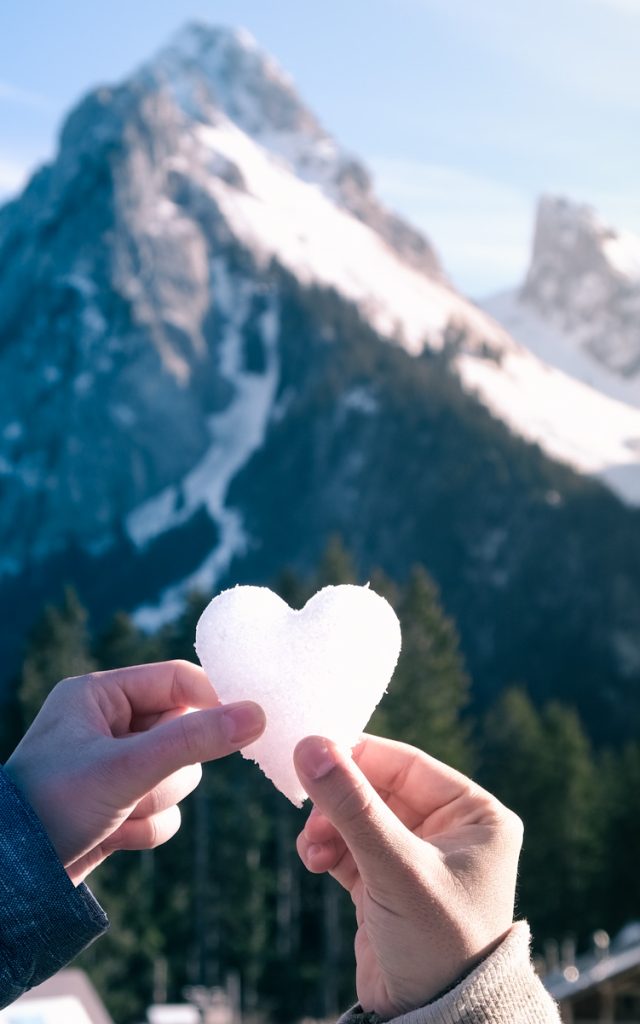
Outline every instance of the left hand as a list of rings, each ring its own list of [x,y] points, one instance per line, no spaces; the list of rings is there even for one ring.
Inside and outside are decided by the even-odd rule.
[[[176,804],[196,787],[201,777],[200,762],[219,758],[258,738],[265,726],[263,709],[249,701],[222,706],[202,669],[184,660],[133,667],[64,680],[52,690],[38,715],[4,767],[6,772],[34,808],[70,878],[76,884],[116,849],[148,849],[167,841],[178,829],[181,815]]]

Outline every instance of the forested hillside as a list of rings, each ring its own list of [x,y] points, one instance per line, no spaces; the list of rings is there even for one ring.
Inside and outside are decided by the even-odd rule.
[[[231,973],[240,976],[246,1012],[259,1008],[280,1024],[309,1015],[334,1015],[353,1000],[352,904],[331,879],[308,875],[296,857],[295,838],[308,812],[296,810],[253,765],[236,756],[206,767],[201,787],[183,804],[183,825],[175,840],[153,852],[116,854],[93,875],[91,884],[112,918],[112,931],[78,961],[88,969],[117,1021],[130,1024],[140,1019],[160,981],[169,999],[180,999],[185,984],[222,985]],[[484,714],[474,712],[473,685],[462,658],[456,626],[443,612],[437,589],[424,570],[416,568],[401,587],[379,572],[371,574],[372,585],[395,605],[403,628],[403,650],[390,690],[375,715],[369,730],[415,744],[476,777],[523,817],[526,829],[517,912],[531,921],[537,950],[570,934],[584,944],[596,926],[613,931],[640,914],[640,886],[636,870],[640,848],[637,806],[627,798],[634,779],[640,783],[640,743],[630,743],[623,749],[592,748],[575,707],[554,700],[537,708],[523,688],[507,688]],[[152,636],[140,633],[126,614],[119,614],[96,636],[76,595],[68,590],[62,604],[48,609],[31,638],[20,676],[13,724],[2,740],[6,754],[57,678],[93,670],[167,658],[192,657],[195,624],[206,599],[194,596],[181,619]],[[289,570],[281,573],[276,588],[291,605],[300,607],[315,589],[328,583],[358,581],[354,563],[339,540],[333,540],[313,576],[303,577]]]

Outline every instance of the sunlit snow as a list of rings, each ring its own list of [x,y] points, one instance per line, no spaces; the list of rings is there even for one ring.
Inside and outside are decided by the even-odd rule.
[[[208,418],[212,442],[207,452],[182,481],[179,495],[176,487],[169,488],[142,505],[128,516],[127,528],[132,540],[141,547],[157,536],[189,520],[198,508],[205,507],[219,528],[220,538],[216,547],[196,571],[165,591],[157,604],[141,607],[136,613],[136,621],[142,628],[153,630],[176,617],[183,608],[185,597],[192,591],[210,592],[235,557],[246,549],[248,541],[239,512],[225,503],[231,481],[263,442],[277,387],[279,371],[277,349],[278,316],[273,298],[259,320],[266,354],[266,369],[261,375],[243,370],[242,329],[253,293],[250,282],[230,281],[223,260],[216,260],[213,269],[213,288],[229,319],[220,351],[221,371],[234,387],[234,396],[227,410]]]
[[[513,337],[544,362],[588,385],[603,394],[620,402],[640,408],[640,378],[626,378],[612,371],[580,345],[580,336],[556,328],[530,307],[520,300],[516,291],[507,291],[491,297],[483,302],[483,308],[508,330]]]
[[[425,346],[440,347],[447,324],[458,324],[466,330],[465,351],[457,360],[462,382],[517,433],[540,444],[552,456],[582,471],[601,475],[626,501],[640,501],[640,469],[635,451],[640,435],[640,412],[619,400],[615,401],[538,359],[489,317],[454,292],[404,264],[376,233],[336,206],[316,186],[301,181],[227,120],[216,126],[197,129],[201,142],[213,152],[221,152],[238,166],[247,184],[246,191],[233,188],[220,179],[210,178],[205,182],[235,234],[266,262],[274,255],[301,280],[333,287],[357,305],[378,331],[403,345],[411,354],[418,354]]]

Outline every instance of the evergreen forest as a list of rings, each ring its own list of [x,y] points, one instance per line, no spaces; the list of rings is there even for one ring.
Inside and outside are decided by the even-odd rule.
[[[309,809],[296,810],[250,762],[237,755],[206,766],[200,788],[182,804],[182,828],[172,841],[154,851],[116,853],[91,876],[88,883],[112,919],[110,932],[76,961],[89,973],[118,1024],[136,1024],[153,1001],[182,1001],[187,986],[232,986],[240,990],[245,1018],[286,1024],[306,1018],[333,1020],[354,1001],[353,918],[351,901],[330,877],[309,875],[298,860],[294,842]],[[594,745],[575,707],[553,700],[536,704],[517,678],[487,705],[478,702],[462,657],[455,623],[444,614],[436,586],[423,568],[416,567],[402,587],[379,572],[370,573],[371,586],[393,603],[402,624],[403,648],[391,687],[368,727],[370,731],[412,743],[472,776],[520,815],[526,827],[516,914],[531,921],[536,951],[541,954],[569,937],[585,948],[594,929],[605,928],[611,935],[640,914],[640,814],[635,797],[640,788],[640,742],[619,747]],[[154,635],[142,634],[128,615],[119,613],[97,634],[76,592],[68,588],[61,603],[47,608],[32,632],[15,685],[13,712],[3,720],[2,757],[7,756],[55,683],[63,677],[156,660],[194,657],[195,622],[209,598],[193,594],[181,618]],[[321,585],[363,581],[340,539],[331,540],[316,571],[306,579],[286,569],[272,585],[292,607],[300,607]]]

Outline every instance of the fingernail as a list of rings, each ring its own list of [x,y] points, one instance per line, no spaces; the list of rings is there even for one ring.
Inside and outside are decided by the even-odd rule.
[[[296,756],[298,766],[304,775],[313,780],[321,779],[329,773],[337,764],[337,759],[334,751],[326,740],[316,737],[309,737],[300,743],[297,749]]]
[[[223,711],[222,726],[230,743],[235,744],[244,743],[258,736],[263,730],[265,719],[262,709],[257,705],[251,702],[237,704]]]

